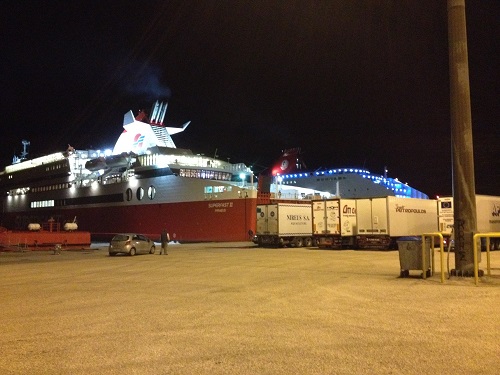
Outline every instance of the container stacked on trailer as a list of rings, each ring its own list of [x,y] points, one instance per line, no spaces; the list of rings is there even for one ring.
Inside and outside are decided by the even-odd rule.
[[[496,196],[480,195],[476,195],[477,232],[482,233],[487,233],[500,232],[500,197]],[[452,235],[454,224],[454,207],[453,197],[440,197],[438,200],[438,210],[439,230],[443,235],[447,243]],[[500,250],[500,238],[491,238],[490,246],[492,250]]]
[[[424,199],[389,196],[376,198],[314,200],[307,203],[296,204],[288,203],[257,205],[257,223],[256,242],[262,246],[313,246],[336,249],[346,248],[357,249],[397,249],[397,239],[404,237],[419,237],[424,233],[442,233],[445,239],[450,236],[453,225],[453,198]],[[478,232],[483,233],[500,232],[500,197],[476,195]],[[492,238],[491,249],[500,249],[500,240]]]
[[[277,203],[273,204],[257,205],[256,235],[259,246],[268,246],[277,247],[288,246],[299,247],[306,246],[308,247],[313,245],[312,236],[312,208],[310,203],[300,204],[302,203]]]
[[[356,204],[356,199],[331,199],[327,200],[312,201],[313,221],[313,233],[314,243],[321,248],[330,248],[337,249],[346,248],[354,246],[355,237],[357,225]]]
[[[397,248],[396,240],[401,237],[420,236],[424,233],[436,232],[438,228],[437,201],[430,199],[404,198],[391,196],[383,198],[358,199],[356,203],[357,211],[357,223],[356,248],[361,249],[384,249]]]

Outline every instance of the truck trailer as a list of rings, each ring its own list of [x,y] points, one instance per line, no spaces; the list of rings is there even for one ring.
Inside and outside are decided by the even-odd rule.
[[[367,249],[371,248],[380,249],[397,249],[397,239],[403,237],[416,236],[420,236],[424,233],[436,232],[438,228],[437,201],[432,199],[402,198],[391,196],[382,198],[356,199],[357,224],[356,247],[360,249]]]
[[[329,199],[329,200],[312,201],[313,223],[313,239],[316,245],[321,248],[330,248],[334,249],[349,248],[353,248],[355,239],[357,218],[356,213],[356,199]]]
[[[257,205],[256,236],[256,241],[259,246],[265,246],[280,247],[287,246],[300,247],[304,246],[309,247],[313,245],[312,234],[312,207],[309,201],[307,204],[291,203],[281,203]]]
[[[484,233],[500,232],[500,196],[476,195],[477,232]],[[451,235],[454,224],[454,210],[453,197],[440,197],[438,200],[438,210],[439,230],[445,238],[447,243]],[[490,245],[492,250],[500,250],[500,238],[491,238]]]

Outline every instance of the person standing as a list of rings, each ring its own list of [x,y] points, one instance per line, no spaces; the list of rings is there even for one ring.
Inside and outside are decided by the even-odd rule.
[[[167,248],[169,240],[169,235],[165,228],[162,232],[161,235],[161,249],[160,254],[168,255],[167,250]]]

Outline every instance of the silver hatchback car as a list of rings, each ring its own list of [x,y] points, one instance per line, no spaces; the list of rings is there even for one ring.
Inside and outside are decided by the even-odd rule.
[[[109,246],[109,255],[113,256],[119,253],[123,253],[128,254],[132,256],[134,255],[143,253],[144,254],[155,254],[155,243],[145,235],[133,233],[116,234],[112,239]]]

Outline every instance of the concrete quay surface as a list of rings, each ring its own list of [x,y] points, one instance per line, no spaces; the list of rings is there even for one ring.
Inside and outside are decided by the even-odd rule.
[[[492,276],[483,276],[476,287],[473,278],[450,278],[442,284],[438,273],[424,280],[416,270],[407,278],[399,278],[399,255],[397,251],[322,250],[311,248],[262,249],[245,243],[170,244],[166,255],[149,255],[109,257],[105,246],[75,251],[63,251],[58,256],[49,251],[0,253],[0,351],[0,374],[391,374],[498,374],[500,370],[500,251],[491,252]],[[486,267],[485,256],[480,265]]]

